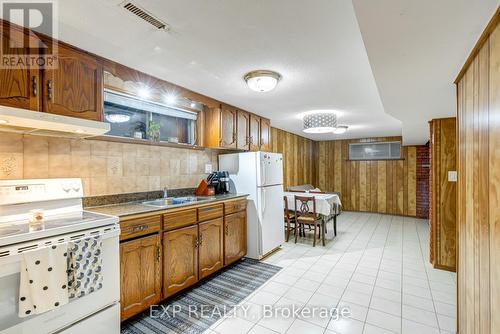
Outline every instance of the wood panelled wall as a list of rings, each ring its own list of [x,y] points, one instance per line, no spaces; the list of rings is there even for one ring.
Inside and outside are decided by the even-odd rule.
[[[316,185],[317,169],[316,171],[317,159],[317,142],[276,128],[272,128],[272,151],[278,153],[282,153],[284,160],[284,188],[286,189],[290,186],[302,184],[309,184]]]
[[[458,328],[460,334],[500,334],[500,164],[500,28],[498,24],[500,15],[498,11],[478,43],[457,80],[458,116],[458,182],[457,186],[458,208]]]
[[[348,151],[349,143],[360,142],[375,142],[401,140],[401,137],[385,137],[379,138],[348,140],[324,141],[318,143],[318,187],[322,190],[340,192],[344,210],[374,212],[410,216],[416,216],[416,146],[402,147],[402,160],[352,161],[348,160]]]
[[[430,122],[430,128],[431,138],[430,142],[431,164],[431,184],[432,194],[431,199],[430,232],[430,248],[431,262],[435,268],[456,271],[456,206],[457,202],[456,191],[456,182],[449,182],[448,177],[448,171],[456,171],[456,118],[447,118],[445,119],[435,119]]]

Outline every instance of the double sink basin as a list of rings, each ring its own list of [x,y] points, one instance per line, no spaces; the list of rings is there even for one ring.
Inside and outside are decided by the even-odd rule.
[[[201,202],[212,200],[216,197],[209,197],[211,196],[203,197],[191,196],[187,196],[185,197],[169,197],[150,201],[142,202],[143,205],[146,205],[158,207],[167,207],[177,205]]]

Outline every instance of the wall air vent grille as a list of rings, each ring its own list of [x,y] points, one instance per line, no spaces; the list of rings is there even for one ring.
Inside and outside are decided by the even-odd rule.
[[[169,30],[169,26],[167,23],[163,22],[135,4],[131,2],[125,2],[123,6],[123,8],[140,18],[156,28],[162,30]]]

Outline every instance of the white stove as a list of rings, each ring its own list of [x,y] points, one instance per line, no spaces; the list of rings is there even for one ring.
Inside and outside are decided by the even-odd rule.
[[[0,333],[83,333],[89,328],[93,328],[93,334],[119,333],[120,324],[119,289],[119,221],[117,217],[84,211],[82,205],[83,190],[81,179],[36,179],[32,180],[0,180]],[[20,319],[17,314],[19,295],[20,264],[22,252],[96,235],[102,236],[103,244],[103,288],[83,297],[72,300],[69,304],[49,312]],[[31,210],[43,213],[43,219],[35,226],[29,222],[32,215]]]

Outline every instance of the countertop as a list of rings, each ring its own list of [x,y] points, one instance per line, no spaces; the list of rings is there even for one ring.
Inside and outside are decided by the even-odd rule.
[[[164,211],[175,208],[184,207],[197,206],[222,201],[245,197],[249,194],[224,194],[220,195],[210,196],[209,199],[201,201],[170,205],[161,207],[143,204],[140,202],[133,202],[91,207],[84,208],[84,210],[109,215],[116,216],[121,218],[127,216],[143,213],[159,211]],[[204,196],[196,196],[200,198]]]

